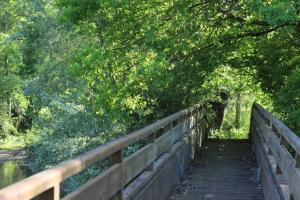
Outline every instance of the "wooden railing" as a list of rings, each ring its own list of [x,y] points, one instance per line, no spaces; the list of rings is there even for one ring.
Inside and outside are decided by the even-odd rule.
[[[300,138],[291,131],[288,127],[275,117],[273,116],[258,104],[254,104],[252,111],[251,136],[255,144],[255,149],[258,161],[262,168],[263,172],[262,182],[264,190],[265,199],[283,199],[296,200],[300,199]]]
[[[197,143],[193,145],[199,146],[203,137],[199,135],[199,123],[204,114],[204,109],[199,105],[183,110],[156,122],[142,129],[92,150],[73,159],[68,160],[50,169],[41,172],[19,182],[0,190],[0,200],[25,200],[35,198],[43,200],[56,200],[60,199],[60,186],[61,182],[74,175],[84,170],[95,163],[107,158],[111,159],[112,165],[98,176],[77,189],[73,192],[66,195],[62,200],[69,200],[74,199],[83,200],[88,199],[92,200],[97,199],[129,199],[144,185],[151,180],[155,171],[159,170],[172,154],[174,154],[184,142],[183,138],[188,133],[194,131]],[[130,145],[139,141],[144,140],[146,144],[136,152],[127,157],[123,157],[123,150]],[[148,172],[144,177],[140,184],[136,184],[130,188],[129,183],[132,184],[143,172]]]

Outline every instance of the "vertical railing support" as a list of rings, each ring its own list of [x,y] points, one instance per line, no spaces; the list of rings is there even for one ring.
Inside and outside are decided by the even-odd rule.
[[[111,155],[112,162],[113,166],[115,164],[121,164],[122,166],[123,160],[123,151],[122,149],[117,151]],[[121,180],[120,180],[122,184],[121,189],[120,187],[120,191],[117,192],[112,198],[112,200],[123,200],[123,171],[121,175]]]
[[[197,155],[200,151],[201,141],[201,136],[200,129],[201,127],[199,125],[200,117],[201,119],[200,112],[201,111],[200,107],[197,107],[196,110],[196,118],[195,116],[196,130],[195,128],[196,133],[195,142],[196,140],[195,145],[195,152]]]
[[[38,196],[35,198],[38,200],[59,200],[60,198],[60,185],[58,184],[53,187],[42,193]]]
[[[171,130],[173,127],[173,123],[174,122],[170,123],[164,127],[163,126],[163,131],[166,132],[169,130]]]
[[[184,134],[186,133],[186,129],[185,125],[186,127],[185,122],[185,117],[182,117],[177,120],[177,124],[182,124],[182,130],[181,130],[183,133]]]
[[[191,111],[190,114],[189,118],[190,116],[190,123],[189,130],[191,130],[194,125],[194,119],[193,115],[194,111]]]
[[[155,132],[151,134],[145,139],[146,145],[149,144],[154,143],[156,138],[156,132]],[[147,171],[153,171],[154,169],[154,161],[153,161],[144,169]]]
[[[300,156],[297,152],[295,156],[295,166],[296,168],[300,168]]]
[[[278,175],[282,175],[282,172],[278,164],[276,164],[276,174]]]

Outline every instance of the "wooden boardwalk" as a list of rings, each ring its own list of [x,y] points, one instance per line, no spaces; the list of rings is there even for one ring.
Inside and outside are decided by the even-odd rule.
[[[261,187],[257,182],[257,167],[254,158],[250,153],[251,149],[249,144],[246,140],[236,141],[237,140],[229,141],[215,141],[209,140],[206,144],[204,149],[200,158],[195,160],[192,168],[183,180],[178,185],[170,199],[171,200],[255,200],[263,200],[263,195]]]
[[[0,190],[0,200],[19,200],[24,199],[57,200],[61,199],[61,183],[67,179],[86,170],[91,166],[104,160],[110,161],[110,165],[98,175],[62,198],[62,200],[93,200],[97,199],[106,200],[116,199],[131,200],[238,200],[300,200],[300,138],[278,119],[259,105],[254,103],[251,111],[250,132],[249,136],[255,155],[251,154],[251,146],[248,140],[206,140],[209,129],[207,118],[207,109],[201,103],[180,111],[157,121],[139,130],[98,147],[76,157],[65,161],[57,165]],[[123,154],[132,144],[140,144],[142,140],[144,145],[130,155]],[[189,169],[185,176],[182,169]],[[257,182],[258,176],[261,180],[261,185]],[[198,155],[199,149],[203,149]]]

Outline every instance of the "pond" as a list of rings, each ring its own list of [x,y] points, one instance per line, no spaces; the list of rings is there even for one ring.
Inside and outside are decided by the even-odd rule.
[[[0,162],[0,188],[2,188],[27,177],[30,175],[29,171],[26,167],[22,162],[23,161],[7,161],[3,162]]]

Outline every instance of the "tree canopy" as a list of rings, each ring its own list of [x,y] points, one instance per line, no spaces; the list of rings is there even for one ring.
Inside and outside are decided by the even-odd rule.
[[[220,125],[211,128],[220,128],[224,115],[224,109],[232,99],[236,99],[238,108],[239,101],[247,101],[249,105],[255,100],[267,106],[289,125],[296,133],[300,134],[299,90],[300,86],[300,2],[295,0],[251,0],[227,0],[221,1],[209,0],[166,0],[162,1],[130,0],[1,0],[0,6],[0,139],[3,143],[11,137],[20,137],[30,149],[31,168],[36,171],[49,167],[67,158],[113,139],[174,112],[199,102],[203,103],[216,114],[211,117],[212,122]],[[45,155],[49,155],[49,160],[42,159]],[[237,117],[235,123],[240,123]],[[67,185],[65,191],[70,189]]]

